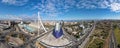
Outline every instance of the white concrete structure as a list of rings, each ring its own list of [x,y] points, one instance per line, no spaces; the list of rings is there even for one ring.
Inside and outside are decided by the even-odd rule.
[[[39,35],[40,30],[39,32],[40,27],[42,27],[46,33],[47,31],[44,26],[40,17],[40,13],[38,11],[38,37]]]
[[[55,47],[60,48],[66,48],[64,47],[73,45],[74,42],[75,44],[74,40],[75,42],[75,38],[64,31],[64,28],[63,31],[63,35],[58,38],[57,38],[53,35],[53,31],[49,32],[46,32],[48,33],[44,35],[37,40],[43,45],[49,48],[54,48],[52,47],[57,48]],[[56,23],[55,30],[59,30],[61,27],[59,26],[62,26],[58,24],[60,23]]]

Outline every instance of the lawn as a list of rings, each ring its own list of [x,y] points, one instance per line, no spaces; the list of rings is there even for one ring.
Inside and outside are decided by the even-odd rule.
[[[120,44],[120,30],[117,26],[115,29],[115,36],[118,44]]]

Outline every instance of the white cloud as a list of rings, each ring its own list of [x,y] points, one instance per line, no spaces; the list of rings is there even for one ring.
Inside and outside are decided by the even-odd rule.
[[[97,1],[95,0],[79,0],[76,4],[77,9],[78,8],[81,8],[90,9],[98,7],[95,5]]]
[[[3,3],[11,5],[21,6],[26,4],[28,1],[29,0],[2,0],[2,4]]]
[[[108,1],[104,0],[106,1],[104,1],[101,3],[100,4],[100,8],[108,8],[110,6]]]
[[[32,10],[37,9],[42,13],[46,14],[48,16],[53,16],[51,17],[56,16],[61,16],[59,15],[65,12],[68,12],[70,9],[75,8],[82,9],[80,8],[89,9],[93,9],[97,8],[104,9],[108,9],[114,12],[120,12],[120,0],[41,0],[41,2],[36,2],[37,4],[32,5],[32,7],[30,8],[34,9]]]
[[[0,15],[0,19],[4,19],[11,20],[32,20],[37,19],[37,14],[34,14],[30,16],[28,15],[23,14],[19,15],[5,14],[7,15]]]
[[[45,0],[47,1],[43,0],[36,5],[34,5],[32,9],[36,9],[40,10],[40,12],[48,15],[49,16],[53,16],[51,17],[56,16],[60,16],[61,13],[66,12],[76,4],[76,1],[74,0]]]
[[[59,12],[62,13],[69,11],[69,9],[74,8],[75,7],[79,9],[82,8],[89,9],[100,8],[105,9],[109,9],[114,12],[120,12],[120,0],[41,0],[41,2],[35,2],[35,5],[33,1],[31,4],[33,4],[29,7],[33,9],[38,9],[39,10],[43,13],[49,14],[47,13],[54,14],[55,14],[55,13],[59,15]],[[26,4],[29,0],[2,0],[2,3],[13,5],[21,6]]]
[[[84,8],[88,9],[97,8],[105,9],[109,9],[114,12],[120,12],[120,0],[81,0],[77,2],[76,7],[79,8]]]
[[[110,7],[111,10],[116,12],[120,12],[120,3],[113,3],[110,5],[111,9]]]
[[[18,19],[18,17],[14,15],[0,15],[0,19],[5,19],[10,20],[14,20]]]

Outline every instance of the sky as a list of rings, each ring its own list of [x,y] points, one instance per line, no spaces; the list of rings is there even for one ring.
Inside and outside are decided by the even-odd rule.
[[[37,12],[40,12],[40,15],[43,20],[75,20],[90,19],[120,19],[120,0],[0,0],[0,19],[16,19],[14,20],[18,19],[16,20],[25,19],[36,19],[37,17]]]

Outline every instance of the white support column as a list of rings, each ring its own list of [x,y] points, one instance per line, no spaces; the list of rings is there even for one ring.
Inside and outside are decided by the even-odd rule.
[[[44,30],[46,33],[47,31],[44,26],[42,22],[40,17],[40,13],[38,11],[38,36],[39,34],[40,24],[41,26]]]
[[[38,14],[38,21],[37,19],[38,23],[38,37],[39,35],[39,31],[40,27],[39,22],[39,12]]]

